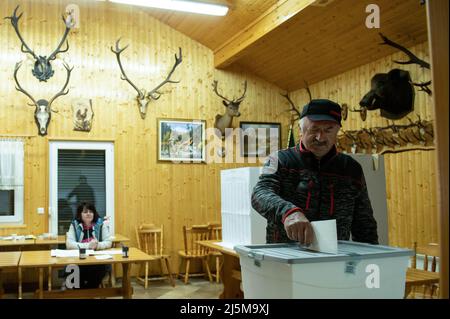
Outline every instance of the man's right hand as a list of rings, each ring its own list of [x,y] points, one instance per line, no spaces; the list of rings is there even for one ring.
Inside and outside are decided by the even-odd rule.
[[[295,212],[286,217],[284,223],[284,227],[286,231],[287,235],[289,239],[297,241],[303,245],[310,245],[312,242],[314,237],[314,233],[311,225],[309,221],[302,212]]]

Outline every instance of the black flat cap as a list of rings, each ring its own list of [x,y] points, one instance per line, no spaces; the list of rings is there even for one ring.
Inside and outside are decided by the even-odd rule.
[[[341,108],[339,104],[327,99],[313,99],[307,104],[303,108],[301,114],[300,119],[306,116],[313,121],[334,121],[341,125]]]

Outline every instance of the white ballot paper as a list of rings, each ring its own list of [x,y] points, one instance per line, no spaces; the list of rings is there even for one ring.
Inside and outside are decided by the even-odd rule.
[[[337,235],[336,224],[336,220],[332,219],[334,220],[329,220],[310,222],[314,232],[314,237],[313,241],[311,245],[307,247],[308,249],[326,253],[338,254]]]
[[[95,255],[95,259],[100,260],[113,259],[113,256],[109,255]]]
[[[49,252],[51,252],[51,257],[79,257],[79,250],[69,250],[57,249],[53,249]],[[85,251],[87,255],[93,255],[94,251],[89,249]]]

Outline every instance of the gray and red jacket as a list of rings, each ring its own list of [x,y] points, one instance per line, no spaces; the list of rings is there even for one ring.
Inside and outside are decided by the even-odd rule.
[[[286,234],[283,223],[286,217],[290,214],[299,211],[303,213],[309,221],[336,219],[338,240],[349,240],[351,235],[353,241],[378,244],[377,226],[369,198],[362,168],[360,164],[349,156],[338,152],[334,148],[319,161],[301,143],[294,147],[273,153],[267,159],[258,182],[254,188],[251,200],[253,208],[267,219],[267,243],[287,242],[291,241]]]

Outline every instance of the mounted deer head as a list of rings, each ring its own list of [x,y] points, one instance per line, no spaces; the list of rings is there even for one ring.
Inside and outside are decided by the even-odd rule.
[[[217,95],[223,99],[223,103],[226,108],[226,112],[222,115],[218,114],[216,115],[214,127],[220,130],[222,137],[225,137],[225,128],[231,128],[232,121],[234,117],[239,117],[240,115],[239,109],[240,103],[244,100],[247,88],[247,81],[245,81],[244,86],[244,91],[241,97],[232,100],[228,99],[219,93],[217,88],[218,80],[213,82],[214,91]]]
[[[32,104],[28,104],[35,107],[34,118],[35,116],[35,121],[38,126],[39,131],[39,135],[43,136],[47,135],[47,130],[51,117],[51,112],[58,113],[52,109],[51,106],[55,99],[60,96],[68,94],[69,90],[64,92],[69,82],[71,72],[73,68],[69,68],[69,66],[64,62],[64,66],[67,72],[67,78],[65,83],[62,89],[54,96],[48,101],[44,99],[41,99],[37,101],[33,98],[33,96],[21,87],[17,78],[17,73],[20,67],[22,62],[18,62],[20,63],[16,63],[14,74],[14,79],[16,83],[16,90],[20,91],[31,99]]]
[[[8,17],[5,17],[5,19],[10,19],[13,27],[18,37],[22,44],[21,47],[21,52],[30,54],[35,60],[34,69],[33,67],[32,74],[40,81],[46,81],[53,76],[54,72],[50,63],[50,61],[55,60],[58,53],[62,53],[68,51],[69,48],[68,41],[66,43],[66,49],[60,50],[67,37],[71,29],[74,25],[74,21],[70,14],[66,17],[62,16],[62,18],[66,28],[63,36],[60,42],[55,50],[48,57],[44,56],[37,56],[29,47],[25,42],[21,35],[18,27],[18,23],[23,13],[17,16],[17,11],[19,7],[18,5],[14,11],[12,16]]]
[[[177,66],[182,62],[182,51],[179,47],[179,53],[178,57],[175,53],[175,62],[171,70],[165,79],[160,84],[147,93],[145,89],[139,89],[128,77],[125,72],[120,59],[120,55],[128,46],[128,45],[122,48],[119,47],[120,37],[116,42],[116,48],[111,47],[112,52],[116,54],[117,61],[119,65],[121,72],[121,79],[126,81],[138,92],[137,98],[140,114],[142,119],[145,119],[146,114],[149,102],[152,100],[157,100],[161,97],[162,93],[158,91],[161,87],[167,83],[178,83],[181,81],[174,81],[170,79]]]

